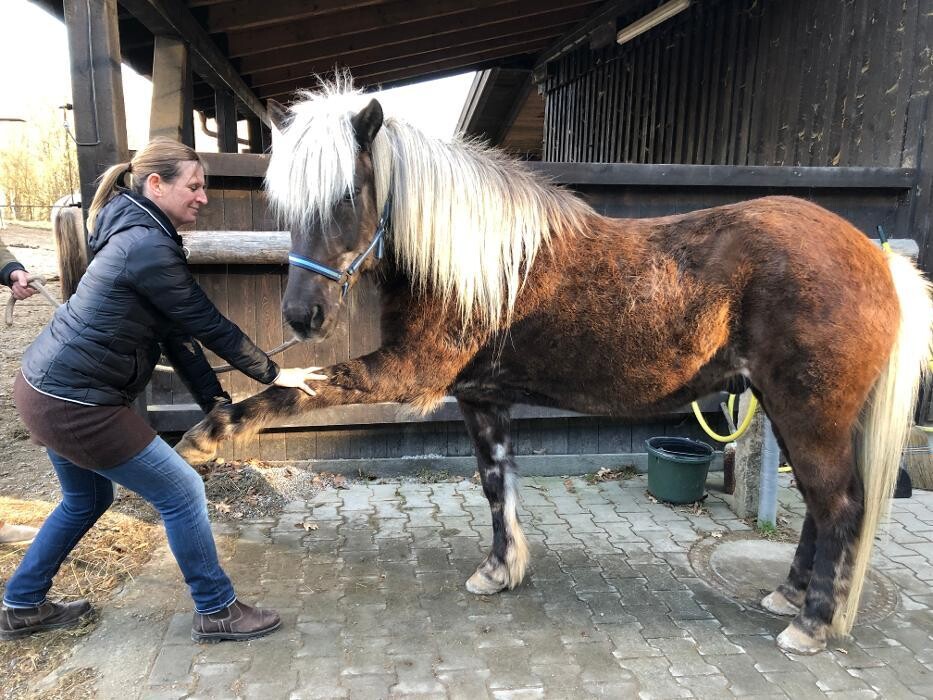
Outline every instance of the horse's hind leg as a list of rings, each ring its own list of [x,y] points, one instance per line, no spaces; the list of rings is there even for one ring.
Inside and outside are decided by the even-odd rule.
[[[785,582],[781,584],[761,601],[762,606],[774,614],[796,616],[804,604],[807,589],[811,578],[817,538],[816,526],[812,515],[808,512],[804,521],[800,538],[789,574]]]
[[[473,442],[484,492],[490,504],[493,529],[493,543],[491,551],[466,583],[466,589],[475,594],[492,594],[507,588],[513,588],[522,581],[528,561],[527,543],[517,518],[518,479],[509,432],[509,420],[507,409],[490,404],[473,403],[460,400],[459,404]]]
[[[852,444],[848,435],[830,441],[825,434],[820,440],[812,440],[809,446],[798,445],[792,446],[796,479],[803,487],[802,491],[808,510],[807,520],[812,525],[805,527],[788,583],[778,589],[791,605],[800,599],[800,592],[807,577],[806,565],[812,548],[812,565],[800,611],[791,623],[778,637],[778,645],[786,651],[797,653],[814,653],[825,648],[837,606],[847,599],[853,546],[857,541],[863,510],[861,484],[856,474]]]
[[[799,541],[787,579],[761,601],[762,606],[774,614],[796,616],[804,604],[807,588],[811,578],[817,538],[816,526],[813,517],[808,510],[803,524]],[[794,460],[777,429],[774,428],[775,435],[782,451],[792,465]],[[798,481],[797,488],[806,500],[803,484]]]

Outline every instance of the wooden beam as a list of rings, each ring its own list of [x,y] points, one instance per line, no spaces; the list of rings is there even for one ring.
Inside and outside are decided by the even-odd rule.
[[[264,106],[217,47],[181,0],[120,0],[121,4],[155,34],[173,34],[189,45],[193,61],[193,68],[216,90],[230,90],[244,107],[270,126],[269,120]]]
[[[519,30],[530,31],[545,26],[566,25],[577,21],[591,0],[567,0],[563,2],[545,0],[532,6],[527,5],[517,8],[508,4],[484,10],[471,11],[413,22],[396,27],[388,34],[383,27],[369,31],[355,31],[344,36],[334,37],[242,57],[238,62],[242,74],[251,76],[262,71],[327,59],[338,59],[350,63],[349,57],[361,52],[384,49],[404,45],[407,52],[409,43],[428,41],[436,42],[434,48],[459,46],[462,39],[482,38],[481,32],[491,32],[487,36],[513,33]]]
[[[215,115],[217,126],[217,139],[218,151],[222,153],[238,153],[237,118],[236,102],[232,93],[224,90],[220,90],[215,93]]]
[[[162,136],[176,140],[193,146],[193,121],[192,117],[193,101],[191,78],[191,69],[187,46],[180,40],[174,37],[161,35],[155,37],[153,52],[152,99],[151,104],[149,137],[153,138]]]
[[[209,33],[216,33],[247,30],[277,24],[283,24],[336,13],[348,13],[361,8],[387,4],[387,0],[316,0],[312,2],[305,0],[278,0],[272,5],[266,0],[242,0],[238,2],[218,5],[207,10],[205,25]]]
[[[811,167],[765,166],[690,165],[609,163],[579,163],[529,162],[525,166],[547,174],[553,182],[581,185],[606,185],[747,188],[856,188],[905,190],[913,187],[917,179],[917,170],[913,168],[873,167]]]
[[[83,202],[91,202],[96,189],[96,180],[109,166],[129,160],[121,67],[121,58],[117,19],[117,0],[65,0],[63,7],[71,65],[71,77],[79,174]]]
[[[589,42],[590,36],[597,31],[606,23],[642,4],[642,0],[610,0],[601,5],[597,11],[549,47],[539,56],[535,66],[536,71],[540,70],[543,66],[581,45]]]
[[[312,410],[297,417],[278,419],[266,427],[280,429],[299,429],[311,427],[460,421],[464,418],[454,397],[446,397],[434,411],[426,415],[416,411],[410,405],[391,403],[363,404],[352,404]],[[149,410],[153,420],[153,425],[159,432],[179,432],[189,429],[205,415],[195,404],[149,406]],[[517,404],[512,407],[511,416],[512,420],[526,420],[583,417],[589,415],[561,409],[529,405]],[[720,414],[720,403],[726,400],[728,395],[724,393],[718,393],[703,398],[698,402],[702,412]],[[692,410],[688,405],[656,417],[675,416],[692,414]]]
[[[265,150],[263,128],[261,121],[257,118],[250,116],[247,120],[249,147],[250,154],[262,154]]]
[[[487,48],[466,54],[450,57],[448,52],[434,52],[426,54],[416,61],[405,59],[395,59],[384,61],[367,68],[353,71],[354,78],[358,85],[366,85],[386,82],[396,79],[416,76],[425,79],[432,73],[454,69],[469,70],[474,69],[486,63],[524,56],[532,56],[549,43],[549,37],[544,37],[534,42],[528,42],[526,37],[517,42],[503,44],[494,49]],[[256,92],[265,97],[290,93],[301,86],[298,78],[258,87]]]
[[[472,135],[477,132],[473,127],[473,123],[484,110],[491,93],[489,86],[495,83],[501,69],[493,68],[476,73],[464,103],[454,133]]]
[[[823,188],[907,190],[916,185],[919,170],[912,168],[876,167],[830,167],[695,165],[665,164],[588,163],[539,162],[529,161],[524,166],[545,175],[550,182],[567,185],[587,185],[667,187],[777,188],[782,189],[819,189]],[[199,153],[211,175],[263,178],[268,167],[269,155]]]
[[[188,263],[193,264],[274,264],[287,265],[291,241],[289,231],[218,231],[199,230],[181,232]]]
[[[505,118],[501,123],[497,132],[492,137],[490,142],[494,145],[500,145],[509,131],[515,123],[517,117],[521,112],[526,102],[532,94],[534,85],[532,77],[532,71],[528,70],[526,76],[521,85],[515,92],[513,96],[513,101],[508,113]]]
[[[544,44],[560,32],[559,27],[544,27],[536,31],[519,31],[511,34],[475,41],[465,41],[458,44],[453,56],[449,45],[444,41],[421,44],[419,50],[396,47],[389,49],[379,49],[339,58],[336,62],[337,66],[349,68],[354,76],[408,68],[415,69],[453,58],[459,59],[480,56],[480,60],[492,51],[498,56],[527,53],[525,46]],[[254,88],[258,90],[268,85],[285,82],[293,82],[305,79],[310,75],[325,74],[334,68],[335,62],[328,60],[304,65],[303,69],[296,66],[273,72],[267,71],[252,77]],[[501,53],[506,49],[513,49],[505,54]]]
[[[268,165],[269,155],[248,154],[199,153],[199,156],[204,164],[209,177],[233,177],[264,178]]]
[[[527,11],[527,0],[433,0],[429,5],[430,11],[425,10],[426,3],[401,0],[381,6],[357,10],[349,17],[337,14],[323,16],[314,22],[298,22],[282,26],[274,26],[243,32],[230,32],[227,36],[230,58],[236,58],[272,50],[279,51],[290,46],[366,32],[379,31],[387,35],[386,27],[391,27],[392,32],[403,31],[404,26],[416,22],[434,21],[439,22],[451,17],[475,19],[480,10],[487,10],[491,13],[501,6],[507,16],[520,16]],[[595,0],[539,0],[536,7],[554,9],[591,4]],[[465,22],[460,26],[474,26]]]

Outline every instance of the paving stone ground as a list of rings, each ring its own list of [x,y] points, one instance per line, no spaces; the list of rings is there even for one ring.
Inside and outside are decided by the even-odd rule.
[[[57,674],[88,666],[97,669],[99,698],[290,698],[490,698],[512,700],[539,698],[892,698],[933,697],[933,493],[917,491],[911,499],[894,501],[890,534],[881,544],[876,566],[897,585],[899,600],[896,610],[882,621],[857,627],[854,636],[813,657],[785,655],[773,643],[787,621],[737,603],[696,575],[687,556],[691,547],[704,537],[747,529],[713,488],[702,512],[652,503],[643,476],[625,481],[589,484],[580,479],[528,478],[523,481],[521,518],[533,553],[530,575],[518,589],[487,598],[470,594],[462,586],[490,545],[489,510],[480,487],[470,482],[357,484],[290,504],[279,518],[215,527],[225,566],[245,601],[278,608],[285,622],[281,630],[256,642],[197,645],[190,641],[190,603],[171,555],[164,548],[103,614],[101,623]],[[798,528],[804,511],[798,495],[783,477],[780,499],[783,514]]]

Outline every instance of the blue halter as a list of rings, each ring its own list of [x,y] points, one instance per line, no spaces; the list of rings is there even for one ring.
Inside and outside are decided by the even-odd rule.
[[[374,251],[376,259],[382,259],[384,252],[384,238],[389,220],[391,197],[387,197],[385,204],[372,241],[366,249],[353,260],[345,270],[341,271],[290,251],[288,258],[289,264],[314,272],[342,285],[341,298],[345,297],[349,289],[352,277]]]

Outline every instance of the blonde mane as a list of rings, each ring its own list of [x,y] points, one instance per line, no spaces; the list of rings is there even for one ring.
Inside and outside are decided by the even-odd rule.
[[[465,325],[477,321],[494,328],[511,315],[519,290],[540,248],[561,232],[580,227],[593,210],[574,195],[549,184],[501,152],[461,138],[447,142],[431,138],[403,121],[387,117],[373,142],[372,154],[375,173],[377,208],[380,212],[391,190],[391,224],[388,243],[417,291],[429,290],[457,307]],[[302,100],[291,107],[292,120],[276,140],[265,182],[273,212],[290,227],[306,230],[313,224],[327,225],[334,207],[352,187],[358,147],[351,120],[372,98],[352,89],[346,78],[315,93],[302,93]]]

